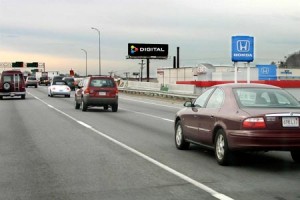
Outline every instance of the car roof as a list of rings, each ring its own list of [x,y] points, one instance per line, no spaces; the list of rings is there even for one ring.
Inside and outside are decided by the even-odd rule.
[[[6,70],[8,71],[4,71],[2,72],[3,76],[5,74],[22,74],[22,72],[18,70]]]
[[[87,78],[96,79],[114,79],[112,77],[108,76],[90,76]]]
[[[279,89],[280,87],[275,86],[266,84],[252,83],[229,83],[225,84],[221,84],[213,86],[214,87],[231,88],[264,88],[275,89]]]

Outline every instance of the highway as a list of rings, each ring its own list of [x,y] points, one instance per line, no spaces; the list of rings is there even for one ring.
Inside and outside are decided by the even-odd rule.
[[[26,99],[5,99],[0,102],[0,199],[11,200],[36,200],[45,199],[68,200],[91,199],[112,200],[118,199],[127,200],[191,200],[195,199],[248,200],[285,200],[300,199],[300,165],[293,162],[288,152],[275,152],[244,154],[240,155],[238,161],[231,166],[223,167],[218,165],[212,152],[196,146],[191,146],[190,150],[180,151],[175,148],[173,121],[175,114],[182,107],[182,102],[148,97],[119,94],[119,110],[115,113],[97,108],[84,112],[75,109],[73,91],[71,98],[55,97],[47,97],[47,86],[41,86],[37,88],[28,88]]]

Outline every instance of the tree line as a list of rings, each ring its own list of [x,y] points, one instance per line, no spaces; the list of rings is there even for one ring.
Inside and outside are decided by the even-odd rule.
[[[279,66],[279,68],[300,68],[300,51],[298,52],[296,52],[286,57],[285,56],[285,61],[280,61]],[[272,64],[275,64],[273,61]]]

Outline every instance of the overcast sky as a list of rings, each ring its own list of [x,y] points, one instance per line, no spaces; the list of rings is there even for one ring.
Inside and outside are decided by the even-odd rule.
[[[232,65],[231,56],[231,36],[238,35],[254,36],[255,46],[255,59],[252,65],[259,64],[268,64],[282,60],[290,54],[300,50],[300,0],[294,0],[146,0],[0,0],[0,62],[13,62],[17,61],[32,62],[44,62],[47,70],[58,70],[65,72],[72,68],[78,73],[85,74],[85,53],[80,49],[85,49],[88,53],[88,74],[98,73],[98,33],[90,27],[97,27],[101,33],[101,66],[102,74],[106,74],[110,71],[115,71],[121,75],[125,72],[134,72],[139,71],[139,60],[126,60],[128,43],[149,43],[168,44],[170,59],[163,61],[151,61],[151,67],[152,71],[159,67],[172,67],[173,58],[176,54],[176,47],[180,47],[181,66],[194,66],[200,63],[210,63],[216,65]]]

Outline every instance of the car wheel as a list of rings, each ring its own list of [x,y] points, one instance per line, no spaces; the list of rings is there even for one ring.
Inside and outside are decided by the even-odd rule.
[[[3,98],[3,96],[0,96],[0,100],[4,99]]]
[[[104,110],[108,110],[109,107],[106,105],[105,107],[104,105]]]
[[[53,95],[51,91],[50,92],[50,97],[53,97]]]
[[[80,109],[80,104],[75,101],[75,109]]]
[[[82,111],[87,111],[87,105],[82,99],[81,108],[82,106]]]
[[[291,151],[291,156],[294,161],[294,162],[299,163],[300,163],[300,151],[298,151],[294,150],[296,151]]]
[[[25,95],[21,95],[21,99],[25,99]]]
[[[217,131],[214,144],[215,148],[215,156],[218,163],[219,164],[224,166],[229,164],[230,156],[231,158],[231,153],[228,147],[227,139],[225,133],[222,129],[221,129]]]
[[[112,107],[112,112],[117,112],[118,110],[118,104],[113,104]]]
[[[185,141],[184,136],[183,130],[182,128],[181,121],[179,121],[176,123],[175,132],[175,142],[176,148],[181,150],[185,150],[189,148],[190,144],[189,142]]]

